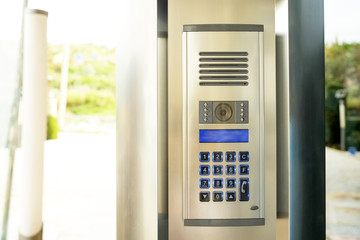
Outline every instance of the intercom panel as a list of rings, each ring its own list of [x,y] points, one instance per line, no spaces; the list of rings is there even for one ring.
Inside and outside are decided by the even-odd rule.
[[[185,225],[197,225],[201,220],[201,225],[221,224],[219,220],[226,220],[228,225],[263,225],[265,216],[264,191],[265,186],[264,179],[265,172],[264,145],[264,105],[263,72],[263,25],[242,25],[230,26],[229,31],[213,31],[210,25],[200,31],[192,26],[184,26],[183,39],[183,164],[183,213]]]

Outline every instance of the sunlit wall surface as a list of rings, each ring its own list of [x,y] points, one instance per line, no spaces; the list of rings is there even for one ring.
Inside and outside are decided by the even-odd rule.
[[[7,144],[10,126],[14,121],[11,120],[12,112],[17,112],[17,104],[14,104],[16,100],[17,92],[19,92],[19,52],[21,33],[21,26],[23,7],[23,0],[14,0],[10,1],[6,0],[0,0],[0,234],[3,234],[3,223],[5,196],[8,172],[9,160],[9,144]]]
[[[10,112],[14,101],[15,91],[18,90],[18,69],[19,47],[21,28],[22,8],[23,4],[23,0],[16,0],[10,1],[4,0],[0,0],[0,148],[4,148],[6,144],[8,133],[8,129],[10,122]]]

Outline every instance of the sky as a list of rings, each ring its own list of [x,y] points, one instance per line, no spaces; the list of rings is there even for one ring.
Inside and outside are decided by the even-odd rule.
[[[360,42],[360,0],[324,0],[325,6],[324,5],[325,19],[325,42],[330,44],[336,41],[340,42],[349,42],[347,43],[356,42]]]
[[[121,34],[121,29],[118,29],[116,24],[118,17],[117,11],[120,7],[122,0],[28,0],[29,8],[36,8],[45,10],[49,12],[48,23],[48,41],[51,43],[93,43],[101,45],[115,46],[117,37]],[[341,42],[360,42],[360,0],[324,0],[325,4],[325,42],[330,44],[336,41]],[[20,24],[18,6],[21,6],[22,0],[0,0],[0,39],[17,36],[18,30],[16,26]],[[12,24],[7,23],[11,20]]]

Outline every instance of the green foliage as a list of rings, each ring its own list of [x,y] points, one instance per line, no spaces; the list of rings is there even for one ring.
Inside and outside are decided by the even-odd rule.
[[[343,87],[341,85],[335,84],[326,87],[326,96],[325,103],[326,109],[325,107],[326,134],[325,139],[326,137],[326,143],[328,146],[339,147],[340,137],[339,116],[339,112],[338,101],[335,97],[335,94],[336,90],[340,89]]]
[[[347,120],[346,127],[346,140],[347,146],[353,146],[357,147],[358,150],[360,150],[360,117],[356,118],[352,118],[349,120]]]
[[[336,90],[341,89],[346,89],[347,93],[346,103],[347,107],[347,115],[346,138],[347,146],[359,146],[360,142],[360,124],[358,119],[360,115],[360,43],[349,44],[345,43],[343,44],[336,43],[329,46],[325,46],[325,85],[326,97],[325,101],[326,109],[326,145],[339,147],[340,138],[338,100],[335,97]]]
[[[58,130],[59,132],[58,126],[58,122],[57,118],[52,116],[48,116],[47,119],[47,139],[57,139],[58,135]]]
[[[103,46],[97,46],[90,44],[84,45],[74,45],[70,46],[70,57],[68,83],[67,110],[73,114],[84,115],[115,115],[115,49],[111,49]],[[61,69],[63,58],[63,51],[64,47],[61,45],[49,45],[48,52],[48,73],[51,77],[50,87],[56,90],[60,90]]]
[[[115,97],[112,91],[100,90],[102,91],[95,90],[90,88],[86,89],[82,88],[75,88],[69,90],[67,100],[67,106],[70,111],[75,114],[80,115],[91,115],[89,114],[95,115],[100,113],[103,115],[115,115],[115,108],[116,106]]]

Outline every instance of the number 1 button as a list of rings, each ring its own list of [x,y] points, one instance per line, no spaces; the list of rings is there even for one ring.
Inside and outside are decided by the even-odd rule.
[[[208,152],[200,152],[199,157],[200,162],[209,162],[210,160],[210,153]]]

